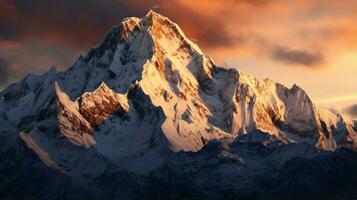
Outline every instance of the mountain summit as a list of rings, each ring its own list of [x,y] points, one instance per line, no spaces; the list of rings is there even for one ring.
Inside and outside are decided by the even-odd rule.
[[[177,164],[178,160],[171,161],[172,157],[183,154],[194,154],[200,156],[217,148],[241,167],[247,165],[245,161],[228,154],[225,146],[215,147],[215,143],[224,141],[225,145],[261,145],[261,148],[288,148],[292,145],[298,148],[316,149],[314,151],[334,151],[342,147],[355,150],[357,143],[356,127],[338,114],[334,114],[315,105],[304,90],[295,85],[291,89],[267,79],[262,79],[242,73],[235,69],[229,69],[217,66],[211,58],[204,55],[198,46],[188,39],[178,25],[154,11],[150,11],[144,18],[125,18],[120,24],[109,31],[100,45],[92,49],[85,57],[81,56],[69,69],[63,72],[57,72],[54,68],[40,76],[31,74],[21,81],[10,86],[0,93],[0,113],[2,153],[8,153],[15,144],[25,144],[40,158],[45,160],[65,175],[58,184],[64,184],[68,178],[78,185],[88,185],[108,177],[114,174],[120,169],[122,181],[128,181],[134,185],[138,184],[128,173],[143,176],[153,176],[170,161]],[[246,147],[241,147],[236,150],[242,153]],[[35,157],[30,163],[35,162]]]

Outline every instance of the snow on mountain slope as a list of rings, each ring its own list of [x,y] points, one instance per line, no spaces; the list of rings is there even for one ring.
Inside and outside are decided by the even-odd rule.
[[[66,94],[62,92],[58,85],[56,83],[55,87],[57,98],[58,116],[58,120],[61,134],[68,138],[73,143],[82,145],[88,148],[95,143],[94,139],[93,139],[91,134],[92,130],[91,124],[80,114],[78,102],[72,102]]]
[[[124,168],[136,172],[149,171],[164,163],[167,156],[174,152],[183,151],[199,151],[210,141],[220,139],[234,140],[247,143],[258,142],[267,146],[273,144],[307,143],[324,150],[333,150],[342,146],[355,149],[357,144],[356,127],[341,116],[317,107],[303,90],[295,85],[291,89],[267,79],[262,79],[239,72],[235,69],[227,69],[216,65],[210,57],[205,56],[198,46],[186,37],[180,27],[169,19],[151,10],[144,18],[125,18],[119,25],[112,28],[98,47],[92,49],[85,57],[81,56],[69,69],[63,72],[58,72],[53,68],[42,76],[30,75],[18,83],[13,84],[0,93],[1,123],[7,123],[16,128],[16,132],[29,132],[35,129],[47,134],[46,139],[39,137],[32,137],[39,147],[46,150],[57,163],[63,158],[49,147],[45,148],[47,139],[55,143],[59,136],[63,136],[73,143],[96,151],[105,157]],[[69,148],[67,143],[63,148]]]
[[[127,94],[119,94],[113,91],[103,82],[99,88],[92,92],[87,92],[72,102],[66,94],[62,92],[56,82],[56,91],[58,106],[58,119],[60,127],[60,133],[74,143],[88,148],[93,145],[98,152],[130,171],[145,172],[145,169],[151,169],[161,164],[166,155],[170,152],[168,144],[160,127],[163,122],[164,117],[160,109],[152,105],[150,101],[144,93],[136,86],[132,85]]]
[[[55,87],[57,99],[58,118],[61,134],[65,136],[75,143],[88,147],[95,144],[93,137],[93,128],[101,124],[107,117],[115,112],[128,112],[129,106],[125,95],[117,94],[108,88],[106,84],[102,83],[94,92],[87,92],[73,102],[69,98],[60,88],[56,82]]]

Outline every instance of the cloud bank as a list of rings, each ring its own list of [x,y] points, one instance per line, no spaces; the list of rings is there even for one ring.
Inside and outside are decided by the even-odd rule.
[[[322,55],[318,53],[312,53],[305,50],[292,49],[288,47],[278,46],[274,48],[272,56],[272,59],[281,62],[288,64],[299,65],[307,67],[314,67],[319,65],[323,63],[324,59]]]

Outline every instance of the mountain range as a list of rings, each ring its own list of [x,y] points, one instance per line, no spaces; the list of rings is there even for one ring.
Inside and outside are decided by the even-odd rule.
[[[30,74],[19,82],[12,84],[0,93],[0,195],[6,199],[238,199],[274,199],[299,198],[330,199],[357,197],[356,185],[357,147],[357,123],[314,104],[306,92],[295,84],[290,88],[269,79],[263,79],[243,73],[235,68],[227,68],[219,66],[185,35],[178,25],[160,14],[150,10],[143,18],[130,17],[113,27],[98,46],[90,50],[86,56],[80,56],[67,70],[58,72],[54,67],[42,75]]]

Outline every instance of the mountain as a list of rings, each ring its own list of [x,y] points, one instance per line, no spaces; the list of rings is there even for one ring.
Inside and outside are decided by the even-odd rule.
[[[66,71],[58,72],[53,68],[43,75],[29,75],[19,82],[11,85],[0,93],[0,135],[1,139],[0,158],[0,172],[4,177],[0,182],[0,194],[10,200],[30,195],[40,199],[52,198],[137,199],[160,199],[159,193],[166,194],[165,199],[190,198],[230,198],[260,195],[263,190],[273,197],[276,191],[292,189],[282,176],[290,170],[290,163],[317,163],[321,165],[333,155],[345,158],[357,149],[357,127],[339,114],[335,114],[314,104],[304,90],[296,85],[289,88],[268,79],[262,79],[216,65],[210,57],[205,56],[198,46],[188,39],[178,25],[158,13],[151,11],[143,18],[129,17],[108,32],[100,45],[90,50],[86,56],[81,56]],[[304,180],[292,177],[288,180],[301,185]],[[15,194],[8,192],[8,188],[17,189],[22,192]],[[332,167],[328,169],[334,172],[340,170]],[[294,161],[297,156],[302,160]],[[354,162],[346,167],[354,166]]]

